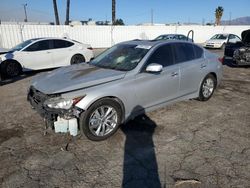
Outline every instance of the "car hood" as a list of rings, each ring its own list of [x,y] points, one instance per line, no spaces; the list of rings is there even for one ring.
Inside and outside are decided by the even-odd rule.
[[[226,41],[223,39],[215,39],[217,40],[211,39],[213,40],[209,40],[205,43],[224,43]]]
[[[244,44],[249,45],[250,45],[250,29],[248,30],[246,30],[241,33],[241,37]]]
[[[121,79],[125,76],[126,72],[109,69],[105,69],[97,67],[85,63],[83,64],[73,65],[57,69],[51,72],[39,75],[33,80],[31,85],[35,87],[38,90],[46,94],[62,93],[94,86],[116,80]]]

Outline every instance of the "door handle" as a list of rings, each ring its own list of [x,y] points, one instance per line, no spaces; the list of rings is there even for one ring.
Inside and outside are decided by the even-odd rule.
[[[52,52],[47,51],[46,53],[48,53],[48,54]]]
[[[205,64],[201,64],[201,68],[204,68],[208,65]]]
[[[171,75],[173,77],[178,75],[178,72],[172,72]]]

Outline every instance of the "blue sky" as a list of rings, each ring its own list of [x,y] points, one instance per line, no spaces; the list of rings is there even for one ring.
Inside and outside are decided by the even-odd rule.
[[[122,18],[127,25],[150,22],[151,18],[151,9],[153,9],[154,21],[156,23],[164,23],[189,22],[202,23],[203,18],[207,22],[214,21],[214,12],[216,7],[221,6],[224,8],[223,20],[229,20],[231,14],[232,19],[245,16],[250,16],[250,0],[175,0],[116,0],[117,6],[116,5],[117,18]],[[22,21],[24,18],[24,13],[22,4],[27,3],[28,21],[50,21],[54,22],[54,16],[52,0],[0,0],[0,20],[5,21],[15,20],[16,21]],[[111,20],[111,0],[93,0],[89,1],[85,0],[71,0],[70,19],[73,20],[86,20],[90,18],[97,21],[102,20]],[[66,0],[57,0],[60,22],[64,24],[65,18]]]

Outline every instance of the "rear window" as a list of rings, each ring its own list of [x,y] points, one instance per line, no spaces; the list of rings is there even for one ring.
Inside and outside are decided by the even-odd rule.
[[[66,48],[71,46],[75,44],[74,43],[64,40],[53,40],[54,47],[55,49],[60,48]]]
[[[198,58],[196,59],[201,58],[203,57],[203,49],[201,47],[194,45],[193,44],[195,54],[195,58]]]
[[[187,43],[175,43],[174,46],[174,55],[176,63],[179,63],[192,60],[196,58],[196,56],[194,52],[194,45]]]

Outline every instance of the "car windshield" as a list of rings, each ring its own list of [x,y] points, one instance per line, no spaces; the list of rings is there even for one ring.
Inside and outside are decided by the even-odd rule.
[[[31,40],[27,40],[10,49],[10,51],[19,51],[28,45],[35,41],[35,39],[29,39]]]
[[[218,35],[214,35],[211,39],[217,39],[222,40],[227,39],[228,35],[222,34],[216,34]]]
[[[141,60],[144,57],[151,47],[152,46],[144,45],[124,44],[119,44],[121,45],[116,45],[107,50],[103,53],[98,56],[93,60],[89,63],[92,65],[103,68],[112,69],[123,71],[129,71],[135,68]]]

